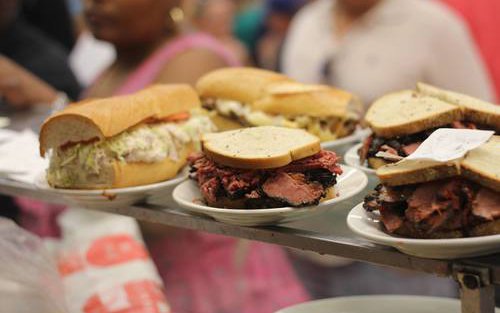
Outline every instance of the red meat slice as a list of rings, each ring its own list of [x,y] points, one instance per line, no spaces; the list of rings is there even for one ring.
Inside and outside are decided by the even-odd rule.
[[[263,191],[268,197],[284,201],[292,205],[297,206],[307,204],[317,203],[324,194],[324,188],[320,183],[314,182],[308,182],[303,174],[289,174],[281,171],[274,176],[266,180],[262,187]]]
[[[486,188],[481,188],[478,192],[472,204],[472,212],[474,215],[490,221],[500,217],[500,193],[491,190]]]

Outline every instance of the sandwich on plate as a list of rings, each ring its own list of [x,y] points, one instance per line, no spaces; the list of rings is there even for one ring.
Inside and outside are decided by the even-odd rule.
[[[174,178],[186,163],[187,156],[198,146],[201,134],[213,131],[215,127],[207,116],[197,112],[201,108],[199,99],[194,89],[186,85],[157,85],[131,95],[85,101],[69,105],[63,110],[49,117],[42,126],[40,134],[40,152],[42,156],[49,154],[50,164],[47,173],[47,181],[52,187],[74,189],[105,189],[145,185]]]
[[[271,126],[263,126],[202,135],[202,145],[203,153],[193,155],[188,159],[191,167],[191,176],[198,184],[202,195],[207,205],[221,208],[240,209],[251,209],[285,207],[298,207],[316,205],[323,200],[332,198],[336,196],[334,189],[337,177],[343,172],[338,164],[338,158],[334,152],[321,150],[319,139],[303,130]]]
[[[196,86],[203,103],[203,107],[211,111],[216,124],[222,131],[244,127],[263,126],[277,126],[304,129],[319,137],[321,141],[332,141],[350,135],[355,131],[363,110],[362,104],[350,93],[323,85],[309,85],[295,82],[284,76],[270,71],[247,68],[228,68],[214,71],[200,78]]]
[[[377,170],[377,175],[382,183],[370,194],[365,198],[364,207],[368,212],[379,211],[381,224],[386,233],[399,235],[405,237],[430,239],[447,238],[456,238],[500,234],[500,136],[493,136],[490,140],[479,147],[468,152],[463,159],[448,163],[424,160],[408,160],[384,166]]]
[[[359,150],[360,162],[363,166],[367,162],[368,166],[376,169],[386,164],[396,162],[413,153],[424,140],[434,131],[438,128],[464,128],[500,131],[500,106],[485,102],[475,98],[457,93],[440,89],[419,82],[415,91],[407,90],[386,95],[374,102],[367,112],[365,120],[374,133],[364,141],[362,146]]]

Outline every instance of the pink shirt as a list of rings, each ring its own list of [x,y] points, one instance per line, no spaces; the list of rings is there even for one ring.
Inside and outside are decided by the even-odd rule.
[[[174,313],[272,313],[284,307],[305,301],[309,298],[299,282],[283,249],[278,246],[234,239],[229,237],[185,230],[180,230],[171,235],[149,244],[150,253],[165,284],[166,295]],[[229,66],[238,65],[238,61],[211,37],[199,33],[185,36],[167,43],[156,51],[133,72],[115,94],[127,94],[140,90],[153,82],[163,67],[172,59],[181,53],[190,49],[203,48],[209,50],[223,58]],[[36,223],[30,225],[30,229],[41,235],[53,235],[58,234],[53,222],[56,214],[62,209],[35,201],[19,199],[18,203],[22,204],[23,213],[29,212],[29,220]]]

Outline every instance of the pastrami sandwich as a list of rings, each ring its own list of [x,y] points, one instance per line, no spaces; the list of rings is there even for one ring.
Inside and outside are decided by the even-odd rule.
[[[376,187],[375,191],[365,198],[364,208],[369,211],[378,211],[383,229],[390,234],[395,234],[406,237],[435,239],[442,238],[458,238],[462,237],[500,234],[500,136],[493,136],[489,141],[478,148],[471,151],[461,160],[449,163],[442,163],[434,161],[416,160],[406,160],[378,168],[377,173],[382,183]]]
[[[204,107],[212,111],[215,122],[220,129],[224,130],[256,126],[279,126],[293,128],[302,128],[319,137],[321,141],[333,140],[347,136],[353,133],[362,113],[362,104],[351,94],[341,90],[321,85],[308,85],[292,81],[285,76],[269,71],[247,68],[228,68],[214,71],[202,77],[197,83],[197,89]]]
[[[367,112],[365,119],[367,123],[373,131],[373,135],[367,138],[358,152],[360,157],[362,166],[366,161],[370,167],[375,169],[386,164],[396,162],[413,153],[424,140],[434,131],[438,128],[464,128],[500,131],[500,107],[465,95],[439,89],[419,82],[415,91],[408,90],[386,95],[376,101]]]
[[[319,139],[303,130],[269,126],[262,126],[205,135],[202,138],[203,153],[193,155],[189,160],[191,168],[191,177],[197,181],[204,199],[208,205],[216,207],[238,209],[248,209],[283,207],[288,206],[296,207],[316,205],[321,201],[335,196],[334,187],[337,177],[342,171],[338,164],[338,158],[334,152],[321,150]]]
[[[172,179],[186,163],[186,159],[196,146],[202,133],[213,131],[215,127],[208,117],[195,113],[201,109],[199,99],[194,89],[186,85],[156,85],[132,95],[85,101],[71,105],[47,119],[41,128],[40,139],[40,155],[50,154],[50,164],[47,174],[47,182],[55,188],[88,189],[116,188],[143,185]]]

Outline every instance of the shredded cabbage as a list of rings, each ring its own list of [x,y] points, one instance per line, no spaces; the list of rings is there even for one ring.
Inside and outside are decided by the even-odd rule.
[[[143,125],[122,133],[106,141],[72,145],[64,149],[56,149],[52,151],[48,175],[49,182],[57,181],[58,186],[71,186],[74,181],[81,181],[84,176],[99,174],[104,165],[114,159],[130,163],[141,162],[152,163],[161,161],[167,158],[178,160],[179,155],[178,150],[187,143],[193,142],[196,147],[200,147],[200,138],[203,133],[215,131],[215,127],[207,116],[199,115],[192,115],[190,119],[182,123],[164,123]]]

